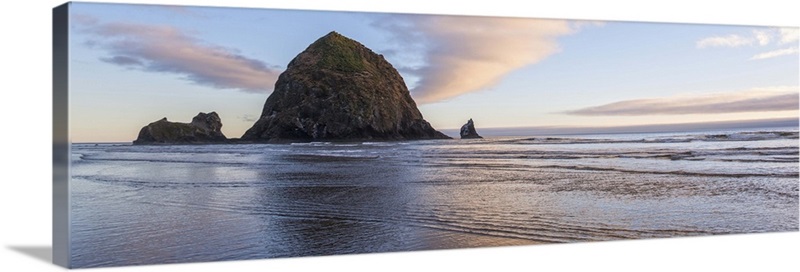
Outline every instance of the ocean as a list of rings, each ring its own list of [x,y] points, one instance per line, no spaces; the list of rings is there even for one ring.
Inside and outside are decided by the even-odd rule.
[[[135,146],[128,144],[72,144],[70,196],[70,248],[73,267],[89,267],[246,259],[556,243],[748,233],[798,231],[799,144],[797,127],[690,132],[487,137],[483,139],[388,142],[203,145]]]

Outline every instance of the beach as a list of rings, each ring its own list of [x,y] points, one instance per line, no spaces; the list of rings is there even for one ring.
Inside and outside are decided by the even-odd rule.
[[[382,142],[320,142],[285,144],[237,144],[136,146],[128,144],[72,144],[71,194],[71,250],[74,267],[87,267],[363,253],[456,248],[580,242],[789,231],[798,231],[798,134],[796,127],[662,133],[525,136],[487,136],[483,139]]]

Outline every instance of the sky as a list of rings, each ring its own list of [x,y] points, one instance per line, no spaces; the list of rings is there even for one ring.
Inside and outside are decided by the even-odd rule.
[[[223,133],[230,138],[239,138],[256,120],[278,77],[290,60],[318,38],[333,30],[360,42],[386,58],[400,72],[426,120],[438,129],[458,128],[471,117],[479,128],[518,127],[608,127],[707,122],[719,122],[798,117],[800,66],[798,58],[798,28],[616,22],[342,12],[73,3],[70,10],[70,135],[72,142],[128,142],[134,140],[142,126],[164,117],[177,122],[188,122],[199,112],[217,111],[223,121]]]

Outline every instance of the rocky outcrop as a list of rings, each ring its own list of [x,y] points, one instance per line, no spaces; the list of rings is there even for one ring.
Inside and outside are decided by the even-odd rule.
[[[141,129],[137,138],[132,144],[192,144],[225,142],[227,139],[221,131],[222,124],[220,118],[217,113],[213,112],[207,114],[201,112],[192,119],[191,123],[181,123],[168,121],[166,117],[151,123]]]
[[[282,142],[289,141],[349,140],[401,140],[424,139],[445,139],[449,137],[434,129],[422,116],[410,94],[400,74],[384,58],[357,42],[334,31],[317,40],[292,60],[276,82],[273,93],[266,100],[259,119],[241,138],[246,141]]]
[[[460,132],[461,139],[467,139],[484,138],[477,134],[472,118],[471,120],[470,118],[467,123],[462,126]]]

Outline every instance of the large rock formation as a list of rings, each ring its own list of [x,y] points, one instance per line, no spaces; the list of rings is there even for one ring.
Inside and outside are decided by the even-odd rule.
[[[201,112],[192,119],[191,123],[168,122],[166,117],[151,123],[141,129],[137,138],[133,143],[136,144],[180,144],[213,143],[224,142],[228,140],[221,131],[222,124],[220,118],[217,113],[213,112],[207,114]]]
[[[460,135],[462,139],[466,139],[483,138],[477,133],[472,119],[470,118],[467,123],[462,126],[460,130]]]
[[[445,139],[449,137],[434,129],[422,116],[410,94],[400,74],[384,58],[357,42],[334,31],[317,40],[292,60],[276,82],[274,90],[265,103],[259,120],[242,136],[242,140],[278,142],[289,141],[346,140],[397,140],[420,139]]]

